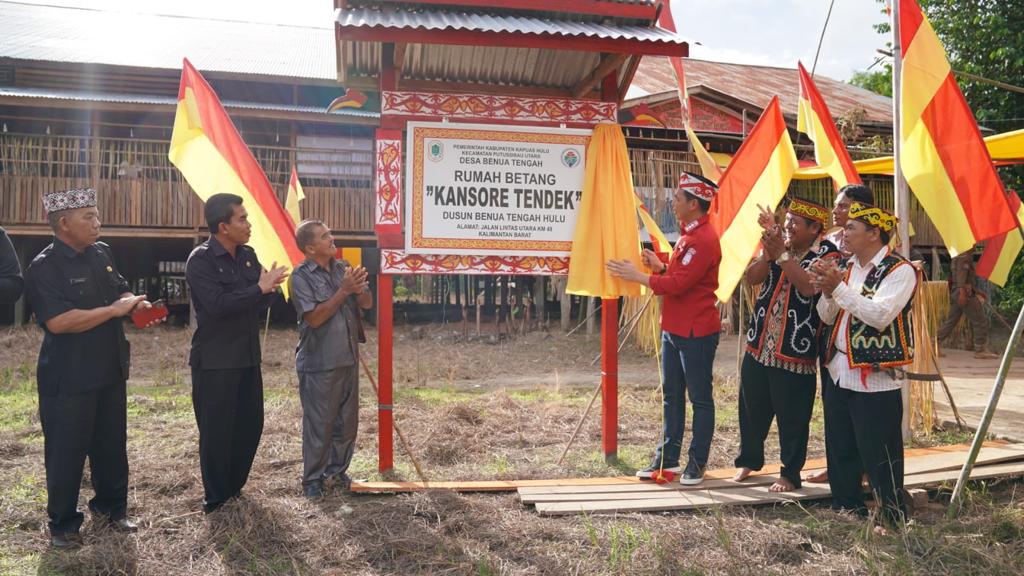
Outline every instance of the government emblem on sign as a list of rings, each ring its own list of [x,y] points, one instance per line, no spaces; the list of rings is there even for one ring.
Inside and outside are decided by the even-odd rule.
[[[574,149],[568,148],[563,151],[561,156],[561,160],[564,165],[569,168],[574,168],[580,161],[580,156]]]
[[[438,162],[442,160],[444,153],[443,145],[440,141],[435,140],[427,142],[428,157],[431,161]]]

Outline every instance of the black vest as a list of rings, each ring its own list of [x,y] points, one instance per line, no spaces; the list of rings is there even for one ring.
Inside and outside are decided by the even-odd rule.
[[[763,283],[757,297],[755,306],[750,318],[747,334],[747,350],[756,358],[760,357],[765,338],[765,327],[773,306],[782,298],[783,314],[782,312],[783,333],[777,340],[775,355],[784,360],[800,364],[814,364],[818,351],[818,334],[821,323],[816,307],[819,295],[804,297],[787,278],[781,267],[774,262],[770,262],[768,276]],[[816,251],[808,251],[800,261],[801,267],[807,269],[814,260],[839,253],[831,242],[822,242]]]
[[[878,330],[854,317],[850,317],[847,334],[848,356],[851,368],[866,368],[877,370],[907,365],[913,362],[914,348],[913,329],[910,317],[913,299],[911,297],[893,322],[883,330]],[[890,252],[879,264],[870,271],[864,282],[861,293],[864,297],[871,299],[884,280],[895,270],[904,265],[911,265],[907,260]],[[841,324],[845,311],[841,311],[835,322],[829,328],[827,360],[831,360],[835,353],[836,327]],[[845,277],[849,278],[849,266]]]

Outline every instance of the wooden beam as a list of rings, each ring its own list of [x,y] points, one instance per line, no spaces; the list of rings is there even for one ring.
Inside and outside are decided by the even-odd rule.
[[[335,31],[335,38],[336,48],[335,52],[336,56],[336,62],[337,78],[338,82],[344,85],[347,81],[347,66],[344,45],[345,47],[345,43],[341,36],[340,29],[336,28]]]
[[[488,46],[514,47],[573,51],[619,53],[666,56],[683,56],[688,52],[686,43],[614,38],[600,38],[569,36],[557,36],[546,33],[496,32],[486,32],[467,30],[430,30],[389,27],[339,26],[341,35],[345,40],[372,42],[398,42],[440,45]]]
[[[402,72],[408,46],[408,43],[396,43],[395,46],[393,60],[393,64],[395,71],[396,79],[396,83],[401,83],[402,79]]]
[[[618,104],[620,109],[640,63],[642,59],[642,56],[632,56],[626,65],[625,71],[619,83],[618,94]]]
[[[592,91],[605,76],[610,72],[617,69],[631,55],[625,54],[606,54],[601,60],[595,69],[576,85],[572,90],[572,97],[577,99]]]
[[[585,14],[654,21],[657,16],[658,8],[657,4],[632,3],[624,2],[610,2],[606,0],[504,0],[497,7],[504,11],[509,10],[564,12],[576,14]],[[492,0],[460,0],[456,2],[449,0],[420,0],[416,3],[423,5],[450,5],[454,3],[464,7],[494,8],[497,4]],[[389,3],[407,3],[406,0],[380,0]]]

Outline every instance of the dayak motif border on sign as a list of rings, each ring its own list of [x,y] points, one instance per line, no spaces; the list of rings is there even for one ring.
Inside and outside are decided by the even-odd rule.
[[[375,222],[377,226],[386,225],[401,225],[402,167],[401,139],[385,139],[378,136],[376,160],[376,199]]]
[[[522,275],[547,275],[558,276],[568,274],[569,259],[562,257],[538,257],[530,256],[522,257],[409,254],[401,250],[390,250],[386,249],[381,251],[381,273],[390,274],[499,274]]]
[[[523,122],[555,122],[593,125],[600,122],[617,122],[617,104],[610,102],[605,102],[550,98],[530,98],[484,95],[427,93],[421,92],[400,92],[384,91],[382,95],[381,116],[392,116],[457,118],[484,121]]]

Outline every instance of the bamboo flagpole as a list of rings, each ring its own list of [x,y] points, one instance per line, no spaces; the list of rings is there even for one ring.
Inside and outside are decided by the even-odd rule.
[[[903,51],[900,41],[900,1],[891,2],[891,26],[893,37],[893,67],[892,84],[893,120],[894,202],[900,255],[909,260],[910,254],[909,221],[909,189],[901,168],[901,144],[902,126],[901,105],[902,63]],[[905,381],[901,389],[902,402],[904,406],[902,428],[904,438],[910,437],[912,433],[910,425],[910,407],[909,381]]]

